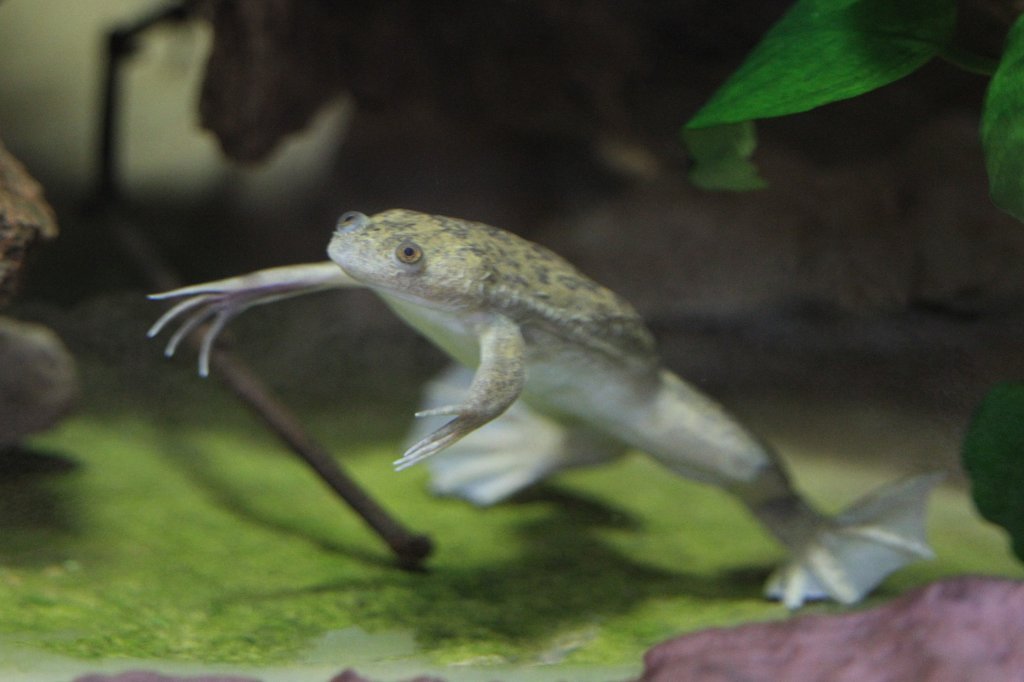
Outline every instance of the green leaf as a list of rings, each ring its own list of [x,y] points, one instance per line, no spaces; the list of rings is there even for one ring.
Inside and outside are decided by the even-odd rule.
[[[739,123],[695,130],[683,130],[683,139],[689,153],[692,165],[689,174],[690,179],[693,184],[704,189],[742,191],[764,188],[766,184],[750,159],[756,147],[756,135],[753,122],[747,121]]]
[[[1006,383],[993,388],[984,399],[970,426],[963,450],[963,461],[972,483],[972,493],[976,506],[983,517],[1001,526],[1009,532],[1014,553],[1024,561],[1024,384]]]
[[[1001,208],[1020,220],[1024,220],[1024,17],[1019,17],[1010,31],[1002,59],[989,85],[981,122],[981,141],[984,149],[992,199]]]
[[[900,79],[930,60],[950,42],[955,22],[955,0],[799,0],[796,4],[772,27],[742,65],[687,124],[686,128],[697,128],[797,113],[825,104],[859,95]]]

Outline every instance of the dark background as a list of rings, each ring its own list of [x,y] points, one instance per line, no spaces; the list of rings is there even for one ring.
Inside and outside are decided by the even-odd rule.
[[[987,79],[937,61],[897,83],[856,99],[759,125],[758,163],[770,188],[749,194],[709,193],[690,187],[678,131],[786,8],[787,2],[346,2],[279,0],[199,0],[189,5],[195,18],[146,31],[125,63],[118,157],[122,195],[114,213],[145,235],[186,282],[217,278],[260,267],[320,259],[337,214],[404,207],[490,222],[550,245],[590,274],[632,300],[651,323],[670,365],[722,396],[779,392],[917,406],[960,430],[983,391],[995,381],[1021,377],[1024,228],[991,205],[977,132]],[[146,279],[110,234],[109,213],[92,211],[105,32],[129,24],[159,3],[8,0],[0,4],[0,137],[44,185],[63,232],[40,252],[23,287],[22,314],[71,319],[76,334],[115,318],[103,341],[128,356],[157,350],[135,340]],[[284,388],[313,391],[345,343],[345,361],[400,371],[395,355],[422,362],[416,342],[372,301],[360,299],[338,312],[337,303],[293,303],[280,313],[288,323],[239,320],[250,353],[263,356],[271,381]],[[1012,3],[963,2],[958,41],[978,53],[996,56],[1015,11]]]

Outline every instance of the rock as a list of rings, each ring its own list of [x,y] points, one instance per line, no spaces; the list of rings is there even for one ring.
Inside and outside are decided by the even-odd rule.
[[[699,191],[682,174],[668,175],[658,182],[643,184],[603,202],[596,202],[549,233],[545,242],[561,253],[570,255],[574,264],[632,302],[649,319],[676,319],[692,315],[732,316],[797,307],[867,313],[904,310],[911,296],[909,281],[915,260],[914,243],[896,229],[898,197],[893,171],[885,161],[871,160],[832,169],[823,168],[784,150],[765,150],[769,179],[782,178],[767,191],[733,194]]]
[[[331,679],[330,682],[374,682],[361,676],[353,670],[348,669]],[[441,678],[422,676],[418,676],[407,681],[410,682],[445,682]]]
[[[24,436],[51,426],[70,409],[79,390],[74,360],[55,333],[43,326],[0,317],[0,452],[8,449]],[[28,261],[38,244],[56,238],[58,231],[55,213],[43,196],[42,187],[0,143],[0,308],[14,297]]]
[[[653,118],[673,117],[666,131],[657,135],[661,147],[674,137],[686,111],[693,111],[737,60],[789,4],[781,0],[762,0],[739,12],[720,10],[704,0],[669,3],[588,2],[569,9],[557,0],[532,0],[514,3],[460,2],[445,4],[299,2],[295,0],[198,0],[194,5],[212,24],[214,37],[200,99],[201,123],[218,137],[226,156],[249,163],[266,158],[283,136],[303,129],[320,106],[345,91],[365,110],[439,111],[465,129],[478,127],[539,136],[536,144],[547,145],[559,137],[592,140],[606,135],[632,137]],[[711,60],[713,67],[693,67]]]
[[[965,680],[1007,680],[1024,678],[1024,582],[990,578],[964,577],[938,582],[873,609],[838,615],[811,615],[780,622],[751,624],[729,629],[717,629],[682,636],[654,647],[645,655],[645,671],[637,682],[672,682],[732,680],[791,680],[812,681],[923,680],[938,682]]]
[[[50,427],[71,409],[78,393],[78,382],[74,359],[55,333],[45,326],[0,317],[0,448],[12,445],[25,436]]]
[[[586,204],[580,211],[551,221],[539,240],[566,256],[585,272],[631,301],[649,319],[681,320],[694,316],[723,317],[806,310],[872,316],[896,314],[922,307],[973,316],[995,311],[1019,309],[1024,295],[1024,231],[1019,223],[990,202],[975,117],[958,113],[935,116],[905,142],[886,153],[829,165],[782,147],[762,144],[757,158],[771,187],[763,191],[734,194],[702,191],[692,186],[683,174],[664,174],[661,178]]]
[[[252,162],[265,158],[283,136],[303,129],[321,105],[339,92],[333,78],[321,79],[337,70],[335,54],[337,44],[345,43],[328,3],[297,3],[290,0],[265,0],[243,3],[206,0],[204,10],[214,28],[215,36],[201,94],[200,114],[203,125],[217,133],[225,154],[239,161]],[[321,38],[325,32],[335,37],[336,46]]]
[[[102,674],[89,675],[76,678],[73,682],[261,682],[257,679],[246,677],[211,675],[189,676],[165,675],[151,671],[128,671],[123,673],[110,675]],[[347,669],[330,680],[330,682],[374,682],[361,676],[353,670]],[[439,678],[419,676],[407,682],[445,682]]]
[[[16,159],[0,143],[0,306],[5,305],[13,295],[27,260],[38,242],[53,239],[57,233],[56,219],[52,209],[44,199],[41,186],[31,177],[21,163]]]
[[[165,675],[151,671],[128,671],[123,673],[110,675],[102,674],[88,675],[76,678],[73,682],[261,682],[257,679],[247,677],[212,675],[207,675],[183,677],[176,675]]]
[[[925,125],[910,139],[897,171],[902,179],[902,209],[899,221],[888,226],[891,231],[904,230],[915,238],[916,264],[914,275],[915,297],[922,302],[938,308],[972,314],[1018,304],[1024,294],[1024,233],[1019,222],[987,200],[988,184],[984,158],[978,137],[976,116],[951,115],[939,117]]]

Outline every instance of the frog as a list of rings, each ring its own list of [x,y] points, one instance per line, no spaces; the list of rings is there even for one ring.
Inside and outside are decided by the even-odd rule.
[[[675,373],[660,359],[652,333],[632,305],[547,248],[508,231],[479,222],[394,208],[370,216],[352,211],[341,216],[328,243],[326,261],[281,266],[150,295],[156,301],[177,301],[148,331],[152,338],[173,322],[181,324],[165,345],[165,355],[173,356],[182,339],[205,324],[199,349],[199,373],[208,376],[215,340],[230,320],[253,306],[329,289],[360,288],[374,292],[395,314],[454,360],[456,365],[427,387],[424,408],[414,415],[432,426],[413,429],[415,437],[394,465],[398,472],[428,460],[434,492],[485,506],[495,504],[564,470],[609,462],[633,450],[646,454],[674,475],[717,487],[736,498],[785,550],[785,560],[770,574],[763,594],[793,610],[810,601],[831,600],[847,605],[860,601],[894,571],[911,562],[935,557],[926,539],[927,502],[944,473],[925,472],[903,478],[865,496],[835,516],[821,512],[797,490],[780,455],[716,401]]]

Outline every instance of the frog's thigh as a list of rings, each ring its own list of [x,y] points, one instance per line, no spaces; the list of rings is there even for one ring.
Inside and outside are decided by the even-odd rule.
[[[431,477],[431,488],[435,493],[459,497],[481,505],[493,504],[562,469],[601,462],[621,454],[624,447],[588,430],[568,427],[556,420],[538,413],[521,401],[517,401],[503,414],[428,460]],[[473,372],[461,366],[454,366],[427,385],[424,397],[423,409],[453,402],[464,393],[472,379]],[[429,420],[417,420],[409,440],[417,439],[435,427]]]
[[[776,458],[770,449],[745,429],[718,404],[667,370],[663,374],[660,388],[652,400],[641,404],[633,411],[629,435],[625,439],[636,448],[646,452],[675,473],[692,479],[725,487],[752,484],[777,468]]]

